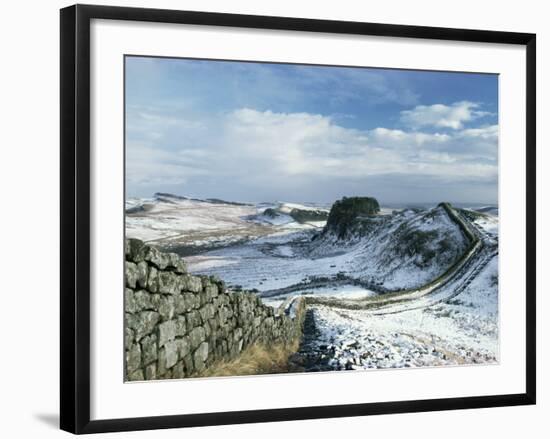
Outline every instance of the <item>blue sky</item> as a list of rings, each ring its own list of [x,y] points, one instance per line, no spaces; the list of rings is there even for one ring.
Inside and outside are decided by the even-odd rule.
[[[212,197],[246,201],[278,200],[331,202],[342,196],[364,195],[375,196],[383,203],[430,202],[443,201],[497,203],[498,157],[498,79],[497,75],[359,68],[134,57],[126,57],[126,162],[127,196],[150,196],[158,190],[196,197]]]

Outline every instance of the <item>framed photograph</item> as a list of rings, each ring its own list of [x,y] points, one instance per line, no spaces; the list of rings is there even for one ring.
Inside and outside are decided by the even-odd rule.
[[[87,433],[535,404],[535,34],[180,11],[76,5],[61,10],[61,428],[74,433]]]

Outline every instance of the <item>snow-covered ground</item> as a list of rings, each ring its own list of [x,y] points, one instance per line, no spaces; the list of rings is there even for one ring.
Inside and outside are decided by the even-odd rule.
[[[313,209],[312,207],[286,203],[268,204],[237,203],[194,199],[167,194],[155,194],[154,198],[142,199],[129,198],[126,202],[126,237],[135,238],[177,251],[177,247],[214,247],[252,239],[272,234],[285,234],[294,231],[323,227],[325,222],[316,222],[301,224],[286,215],[271,221],[262,220],[262,213],[266,208],[274,206],[289,212],[294,208],[305,210]]]
[[[135,237],[184,255],[191,273],[218,274],[230,287],[256,290],[266,302],[275,307],[296,295],[339,300],[358,300],[382,297],[386,291],[417,289],[441,276],[467,251],[468,240],[440,206],[427,209],[408,209],[382,208],[380,215],[366,218],[343,239],[330,231],[324,231],[325,221],[298,222],[290,215],[293,210],[316,212],[328,211],[329,206],[278,202],[254,204],[192,199],[157,193],[152,199],[132,199],[127,202],[126,231],[128,237]],[[297,361],[307,370],[434,366],[447,364],[492,363],[498,361],[498,218],[498,207],[487,206],[476,210],[483,213],[467,217],[485,246],[462,271],[429,294],[414,296],[409,302],[365,310],[346,309],[319,303],[309,305],[305,336]]]
[[[142,201],[132,199],[127,202],[126,229],[126,235],[149,242],[156,242],[161,245],[177,242],[186,242],[189,238],[194,242],[203,242],[209,239],[216,240],[228,235],[239,236],[240,229],[252,227],[242,218],[257,213],[255,206],[247,205],[218,204],[195,200],[164,196]],[[133,213],[128,213],[128,209],[136,210],[137,206],[143,206],[144,210]]]
[[[321,305],[310,307],[316,330],[315,338],[308,341],[302,352],[306,366],[314,370],[387,368],[392,367],[415,367],[445,365],[457,365],[473,363],[496,363],[498,359],[498,288],[496,283],[499,257],[494,257],[480,273],[459,295],[448,301],[400,312],[383,314],[362,310],[344,310]]]
[[[342,284],[335,286],[329,286],[329,285],[322,287],[310,288],[306,292],[299,294],[299,296],[306,297],[324,297],[354,299],[363,299],[369,297],[377,296],[378,293],[359,286],[348,284]],[[287,300],[291,295],[279,295],[274,297],[266,297],[263,301],[276,309]]]
[[[406,211],[393,215],[382,215],[369,220],[373,223],[366,236],[358,234],[343,241],[333,234],[328,233],[318,238],[321,228],[310,224],[295,231],[286,224],[278,231],[247,242],[214,250],[186,258],[191,271],[209,274],[216,274],[230,284],[249,289],[255,288],[262,292],[268,292],[321,278],[343,276],[358,280],[379,290],[394,290],[419,287],[440,275],[466,250],[467,242],[457,225],[451,221],[442,208],[435,208],[429,211],[417,213]],[[419,236],[422,240],[422,252],[413,247]],[[447,246],[441,251],[442,242]]]
[[[478,226],[486,233],[496,238],[498,237],[498,230],[499,222],[497,217],[490,215],[484,215],[486,216],[481,216],[472,221],[473,223]]]

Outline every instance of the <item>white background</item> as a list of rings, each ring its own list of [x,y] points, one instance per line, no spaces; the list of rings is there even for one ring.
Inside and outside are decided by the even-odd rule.
[[[220,45],[220,28],[100,21],[92,24],[91,92],[92,100],[92,212],[92,316],[92,419],[101,419],[240,410],[362,403],[370,402],[521,393],[525,391],[524,343],[525,337],[525,262],[525,239],[519,231],[525,229],[525,156],[524,147],[525,91],[525,49],[517,46],[449,43],[405,39],[349,37],[293,32],[263,32],[259,30],[224,29]],[[139,385],[124,384],[122,374],[123,337],[112,336],[123,326],[123,294],[113,294],[113,285],[123,285],[122,237],[123,213],[120,207],[123,203],[123,117],[122,86],[124,53],[175,56],[305,62],[309,63],[451,70],[499,72],[499,141],[500,201],[499,308],[500,364],[487,367],[465,367],[346,373],[254,376],[234,378],[156,382]],[[181,398],[182,393],[193,397]]]
[[[58,9],[69,3],[27,1],[4,6],[2,16],[2,66],[1,70],[2,154],[0,174],[2,193],[2,249],[0,253],[2,272],[2,336],[0,370],[3,382],[0,392],[1,414],[0,432],[9,437],[54,437],[64,434],[56,430],[58,403],[58,173]],[[548,89],[543,78],[550,75],[547,57],[550,34],[547,24],[548,11],[543,10],[543,2],[527,1],[509,3],[490,1],[483,2],[464,0],[458,4],[424,1],[389,1],[385,2],[321,1],[299,3],[295,1],[203,1],[105,2],[100,3],[127,5],[320,18],[536,32],[538,36],[538,132],[539,206],[538,223],[548,222],[548,209],[543,204],[550,181],[545,181],[541,170],[549,168],[548,153],[540,147],[548,142],[548,130],[542,123],[548,119]],[[547,427],[543,415],[550,407],[548,380],[539,372],[539,403],[536,407],[523,407],[296,422],[207,428],[178,431],[128,433],[117,436],[166,437],[218,437],[222,435],[246,437],[294,437],[305,434],[326,437],[349,435],[396,437],[501,437],[524,436],[543,437]],[[549,265],[541,250],[549,242],[548,233],[539,227],[538,289],[539,293],[539,371],[546,366],[548,325],[540,317],[550,311],[542,293],[548,286],[548,276],[544,277],[544,269]]]

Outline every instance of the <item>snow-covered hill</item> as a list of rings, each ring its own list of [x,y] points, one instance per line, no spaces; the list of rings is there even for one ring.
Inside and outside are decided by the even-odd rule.
[[[127,237],[137,238],[147,242],[153,242],[162,247],[171,247],[176,245],[205,244],[226,240],[236,240],[241,239],[243,234],[261,234],[261,226],[250,227],[249,223],[241,218],[257,213],[255,206],[251,205],[228,203],[193,199],[167,194],[157,194],[151,199],[128,199],[126,205],[126,233]]]
[[[181,250],[183,255],[193,254],[193,248],[201,251],[205,248],[225,246],[232,243],[246,241],[276,233],[288,233],[293,231],[323,227],[326,222],[317,220],[320,215],[329,213],[327,209],[293,203],[243,203],[212,198],[199,199],[164,193],[157,193],[151,198],[129,198],[126,202],[126,236],[139,239],[173,251]],[[304,213],[308,213],[314,220],[308,221]]]
[[[362,287],[366,296],[372,294],[373,290],[379,292],[418,287],[440,276],[465,252],[468,242],[457,225],[452,221],[440,206],[426,211],[407,210],[389,215],[377,215],[363,219],[354,226],[354,230],[343,238],[322,228],[301,229],[290,233],[288,229],[279,228],[277,232],[233,246],[217,249],[187,258],[190,269],[197,272],[218,275],[229,283],[248,289],[257,289],[266,297],[279,300],[293,294],[325,292],[327,287],[333,288],[335,294],[343,288]]]
[[[344,253],[353,255],[353,260],[342,270],[354,277],[391,290],[417,287],[437,277],[447,270],[464,252],[469,243],[459,228],[449,217],[442,207],[438,207],[420,211],[406,210],[389,215],[374,215],[360,218],[350,225],[344,237],[330,229],[325,229],[309,249],[309,255],[316,258],[325,258]]]
[[[275,225],[286,225],[294,223],[310,225],[316,227],[324,227],[330,210],[322,207],[293,203],[279,202],[271,205],[264,203],[258,207],[259,213],[248,218],[248,220]]]

